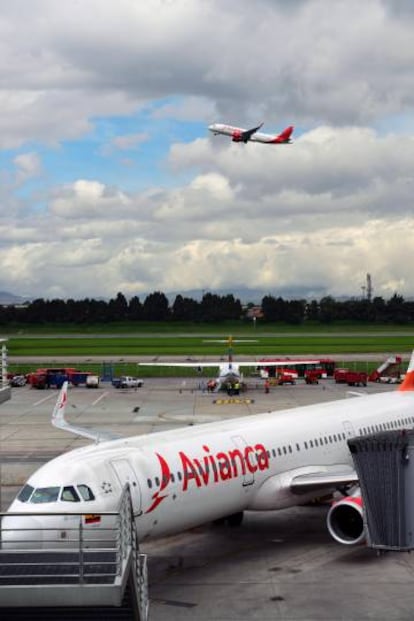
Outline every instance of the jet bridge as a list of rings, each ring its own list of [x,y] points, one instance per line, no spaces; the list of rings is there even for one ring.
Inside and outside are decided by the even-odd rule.
[[[67,539],[63,550],[53,547],[37,549],[40,536],[44,541],[53,536],[46,531],[52,529],[25,529],[25,549],[18,549],[19,532],[17,530],[15,546],[9,536],[0,551],[0,619],[6,619],[9,612],[11,618],[52,619],[65,619],[68,610],[79,619],[103,618],[107,619],[128,618],[138,621],[147,621],[149,605],[147,569],[147,556],[139,552],[139,544],[133,512],[130,490],[128,484],[124,489],[117,512],[100,512],[100,516],[113,516],[113,526],[102,530],[105,541],[97,541],[90,538],[83,526],[85,514],[64,512],[62,516],[79,516],[77,527],[71,528],[69,546]],[[18,513],[2,513],[0,518],[14,516],[31,515]],[[53,608],[56,612],[56,617],[51,617]],[[4,540],[6,530],[2,531]],[[47,517],[53,514],[45,513]]]
[[[414,430],[404,430],[402,431],[390,431],[349,439],[348,443],[359,479],[364,507],[364,519],[368,545],[373,548],[384,550],[408,551],[414,549]]]

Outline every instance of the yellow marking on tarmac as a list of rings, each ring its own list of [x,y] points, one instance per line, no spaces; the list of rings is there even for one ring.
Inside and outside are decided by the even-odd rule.
[[[254,400],[250,399],[244,399],[230,398],[228,399],[218,399],[213,401],[213,403],[218,405],[229,404],[249,404],[254,403]]]

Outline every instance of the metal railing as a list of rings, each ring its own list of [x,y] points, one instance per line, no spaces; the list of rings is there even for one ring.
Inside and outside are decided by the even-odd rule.
[[[0,607],[45,606],[71,606],[98,605],[121,606],[127,582],[131,585],[132,606],[137,619],[147,620],[149,604],[146,555],[140,554],[139,543],[129,485],[123,489],[117,511],[106,511],[93,514],[74,512],[50,513],[0,513]],[[65,522],[64,528],[57,528],[56,518],[63,518]],[[41,526],[27,524],[27,517],[41,522]],[[26,518],[23,524],[19,527],[20,518]]]

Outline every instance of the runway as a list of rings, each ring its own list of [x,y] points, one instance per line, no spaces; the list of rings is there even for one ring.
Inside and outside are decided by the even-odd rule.
[[[264,513],[246,513],[242,527],[234,529],[210,524],[176,536],[146,543],[141,550],[149,554],[149,575],[152,621],[179,621],[184,620],[211,621],[270,620],[325,621],[382,619],[411,620],[414,615],[414,556],[404,553],[388,553],[380,557],[365,546],[350,547],[340,546],[331,539],[325,526],[326,504]],[[189,379],[146,380],[144,387],[137,390],[119,391],[109,386],[93,390],[80,387],[70,389],[67,418],[76,424],[114,430],[123,435],[134,435],[226,417],[241,416],[341,398],[346,395],[347,386],[335,384],[330,380],[315,386],[300,385],[273,387],[269,395],[254,387],[248,392],[249,402],[214,404],[215,397],[198,389],[198,379]],[[14,388],[11,400],[0,407],[0,504],[4,511],[22,483],[43,462],[54,456],[89,442],[51,427],[50,418],[57,394],[56,390],[42,391],[26,388]],[[365,390],[372,392],[395,390],[392,386],[372,384]]]

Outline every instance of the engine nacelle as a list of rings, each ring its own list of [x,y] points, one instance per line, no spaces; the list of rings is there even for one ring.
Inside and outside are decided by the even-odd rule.
[[[235,142],[241,142],[242,140],[242,135],[240,131],[234,131],[232,134],[232,141]]]
[[[347,545],[355,545],[363,542],[366,536],[365,532],[363,516],[363,501],[359,494],[354,496],[348,496],[333,504],[330,509],[327,516],[327,524],[328,530],[331,535],[337,542]]]

